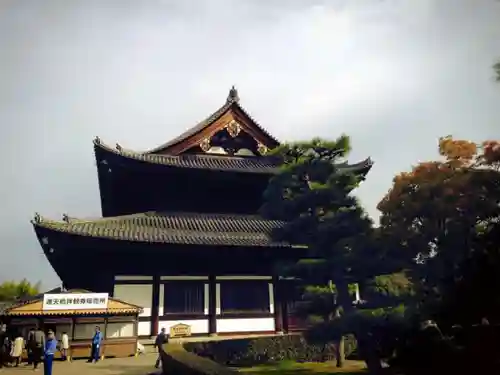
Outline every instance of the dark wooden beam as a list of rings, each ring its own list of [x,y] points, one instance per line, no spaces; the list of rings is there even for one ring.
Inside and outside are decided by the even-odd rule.
[[[217,335],[216,318],[216,279],[215,275],[210,275],[208,280],[209,288],[209,312],[208,316],[209,332],[210,335]]]
[[[151,336],[153,337],[158,334],[159,324],[159,307],[160,295],[159,297],[160,289],[160,275],[154,275],[153,278],[152,296],[151,315]]]

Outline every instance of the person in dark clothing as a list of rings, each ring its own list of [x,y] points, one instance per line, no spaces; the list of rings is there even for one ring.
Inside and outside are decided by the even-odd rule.
[[[2,368],[7,364],[9,360],[10,348],[10,340],[9,336],[7,332],[7,327],[4,323],[0,327],[0,368]]]
[[[161,328],[161,332],[157,335],[154,346],[156,348],[158,348],[158,356],[155,364],[155,368],[159,368],[161,363],[161,354],[164,349],[164,344],[168,343],[168,335],[166,334],[166,330],[165,328]]]
[[[33,350],[35,346],[35,337],[34,339],[35,332],[35,328],[30,328],[27,338],[26,342],[27,360],[27,364],[28,366],[33,364]]]
[[[32,352],[33,368],[37,369],[39,364],[44,356],[45,344],[46,343],[45,334],[38,326],[34,333],[33,338],[33,348]]]

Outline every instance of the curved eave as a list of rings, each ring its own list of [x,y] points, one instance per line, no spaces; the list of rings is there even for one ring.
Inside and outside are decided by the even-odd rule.
[[[57,316],[81,316],[92,316],[105,314],[122,315],[135,315],[141,313],[136,309],[102,309],[98,310],[58,310],[32,311],[6,312],[5,315],[12,316]]]
[[[212,246],[276,248],[288,248],[293,246],[284,242],[275,242],[271,240],[269,233],[259,232],[238,232],[208,231],[162,228],[147,226],[133,226],[131,230],[125,230],[119,221],[124,219],[145,217],[146,214],[129,215],[121,217],[99,219],[95,220],[82,220],[56,221],[39,217],[31,222],[42,246],[49,254],[57,249],[51,250],[51,241],[50,237],[62,234],[84,238],[92,238],[116,241],[123,241],[139,243]]]
[[[132,163],[146,164],[171,168],[240,173],[248,173],[266,175],[273,175],[279,173],[279,165],[274,158],[264,157],[247,157],[204,155],[183,155],[177,156],[142,153],[109,146],[101,142],[99,138],[94,139],[94,147],[97,165],[107,165],[111,171],[113,167],[112,163],[116,163],[120,165],[124,165]],[[336,166],[342,172],[353,173],[365,176],[373,166],[373,162],[370,157],[360,162],[353,164],[343,163]]]
[[[185,155],[177,156],[165,155],[142,153],[129,150],[113,148],[102,143],[99,139],[94,139],[94,149],[98,166],[102,164],[107,165],[112,169],[111,163],[115,162],[120,165],[124,165],[134,163],[146,164],[171,168],[184,169],[239,173],[246,173],[270,175],[277,172],[277,165],[269,158],[242,157],[226,156],[202,155]]]

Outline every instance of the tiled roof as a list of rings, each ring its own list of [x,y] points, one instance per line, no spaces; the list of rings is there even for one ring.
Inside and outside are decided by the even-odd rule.
[[[153,154],[162,151],[183,141],[198,133],[212,124],[233,107],[237,108],[249,118],[253,122],[256,127],[278,145],[279,145],[279,141],[268,133],[265,129],[258,124],[239,103],[238,93],[234,87],[230,91],[226,103],[205,119],[196,125],[175,138],[147,152],[147,154]]]
[[[62,290],[62,288],[57,288],[60,290],[52,290],[32,297],[17,300],[12,302],[0,302],[0,315],[77,315],[92,315],[98,313],[102,313],[102,310],[86,310],[88,311],[81,310],[77,311],[73,310],[63,311],[65,310],[41,311],[31,311],[27,310],[17,312],[14,310],[18,307],[41,301],[43,300],[44,294],[80,294],[93,293],[83,289],[73,289],[66,291]],[[110,300],[122,303],[127,306],[119,309],[107,309],[116,314],[124,314],[141,312],[143,311],[143,307],[113,297],[109,297]]]
[[[120,157],[141,162],[180,168],[203,169],[207,170],[228,171],[244,173],[271,174],[278,174],[280,164],[278,158],[268,157],[257,157],[253,156],[245,157],[213,155],[208,154],[202,155],[196,155],[188,154],[176,156],[170,155],[163,155],[144,153],[128,150],[121,148],[113,148],[102,143],[98,137],[94,141],[94,147],[97,163],[106,164],[110,162],[110,157]],[[363,174],[368,172],[373,164],[372,159],[368,158],[360,162],[354,164],[342,163],[337,165],[339,170]]]
[[[271,174],[277,171],[278,165],[275,158],[257,157],[243,157],[210,155],[188,155],[190,154],[176,156],[170,155],[163,155],[143,153],[122,149],[118,150],[109,146],[102,144],[97,138],[94,142],[94,146],[96,157],[98,163],[109,163],[108,156],[102,153],[109,153],[129,159],[154,164],[181,168],[202,169],[251,173]]]
[[[283,225],[281,221],[266,220],[258,216],[223,214],[173,213],[148,212],[146,213],[90,220],[82,220],[65,217],[65,221],[56,221],[44,219],[37,215],[32,222],[36,230],[42,228],[74,235],[116,240],[139,242],[158,243],[233,246],[288,247],[287,243],[273,241],[271,237],[272,230]]]

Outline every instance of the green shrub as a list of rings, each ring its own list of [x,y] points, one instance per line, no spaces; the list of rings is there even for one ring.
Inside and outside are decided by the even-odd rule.
[[[231,366],[251,366],[271,362],[286,360],[291,360],[301,362],[322,362],[335,359],[335,348],[332,343],[322,344],[314,344],[309,342],[301,335],[296,334],[294,335],[272,336],[264,337],[233,339],[202,342],[193,342],[184,344],[185,349],[202,357],[209,358],[218,363]],[[353,336],[346,336],[346,357],[354,351],[356,346],[355,341]]]
[[[185,350],[182,345],[176,344],[168,344],[164,347],[165,351],[161,353],[163,375],[170,375],[236,375],[235,371],[210,360],[206,358],[203,358]]]

